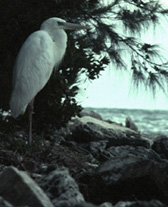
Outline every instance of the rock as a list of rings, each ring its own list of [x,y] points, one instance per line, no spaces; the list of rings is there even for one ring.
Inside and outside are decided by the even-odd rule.
[[[105,121],[101,120],[88,116],[82,116],[84,117],[74,119],[73,121],[73,125],[71,129],[73,129],[73,127],[77,127],[75,126],[83,124],[92,123],[98,125],[104,128],[116,130],[127,133],[127,134],[138,135],[138,133],[130,129],[119,125],[114,123],[109,123]]]
[[[28,154],[27,158],[36,159],[36,156],[41,161],[35,162],[39,169],[31,170],[31,175],[45,192],[45,196],[52,201],[52,206],[57,207],[129,207],[142,206],[140,207],[150,206],[159,207],[163,203],[168,203],[168,160],[162,158],[167,158],[167,154],[166,137],[159,140],[156,140],[154,144],[144,139],[145,135],[139,133],[131,129],[91,117],[84,117],[76,119],[72,122],[67,127],[48,135],[48,140],[47,151],[44,146],[42,154],[38,151],[35,156]],[[19,177],[13,182],[13,173],[8,173],[10,186],[2,183],[6,182],[1,177],[4,171],[0,177],[0,182],[4,185],[0,186],[0,195],[7,195],[3,198],[10,201],[12,206],[17,204],[12,202],[15,198],[11,199],[13,191],[13,187],[18,186],[15,191],[21,191],[26,195],[26,199],[31,196],[27,193],[27,182],[24,187],[18,183],[26,183],[22,177],[22,173],[15,172],[17,170],[11,170]],[[16,206],[22,207],[31,207],[31,205],[21,202]],[[2,148],[0,154],[3,158],[7,154]],[[14,153],[11,149],[8,154],[10,160]],[[28,169],[22,159],[22,167]],[[56,166],[67,166],[66,167],[56,168]],[[6,189],[1,193],[2,186]],[[5,166],[0,166],[0,171]],[[23,198],[21,193],[20,195],[19,199]],[[30,193],[34,194],[32,188]],[[48,207],[47,204],[42,206]],[[19,166],[17,159],[17,166]]]
[[[136,157],[132,155],[127,155],[129,156],[113,158],[107,161],[100,165],[98,169],[97,168],[97,173],[103,178],[104,182],[108,185],[113,184],[117,184],[115,183],[120,182],[128,179],[132,179],[145,176],[151,174],[151,170],[155,165],[155,163],[149,160],[141,158]]]
[[[161,157],[154,151],[150,149],[149,149],[139,146],[136,147],[127,145],[125,146],[121,146],[111,147],[107,149],[106,150],[111,154],[111,158],[119,157],[120,158],[128,156],[133,156],[145,159],[152,160],[159,163],[160,164],[164,166],[166,164],[168,167],[168,161],[161,159]]]
[[[163,158],[168,159],[168,137],[164,135],[161,135],[157,137],[152,146],[152,149],[162,156]]]
[[[137,157],[133,155],[127,155],[129,156],[113,158],[107,161],[100,165],[101,166],[97,169],[97,173],[100,175],[104,182],[106,186],[113,185],[117,185],[123,183],[127,183],[128,186],[128,183],[132,180],[137,180],[137,184],[139,179],[140,180],[146,180],[146,183],[143,184],[143,190],[148,188],[149,182],[150,182],[155,185],[155,189],[160,195],[159,191],[163,196],[164,194],[164,198],[161,196],[163,199],[168,197],[168,176],[164,169],[160,164],[156,162],[151,159],[151,160],[144,158]],[[138,190],[138,185],[137,188]]]
[[[167,171],[168,165],[168,161],[164,160],[163,160],[155,153],[151,150],[144,149],[140,147],[134,149],[132,148],[134,147],[129,147],[129,151],[125,152],[125,157],[124,154],[119,155],[101,164],[97,170],[97,173],[100,175],[107,185],[111,184],[115,184],[122,181],[148,176],[162,192],[165,196],[168,196],[168,176]],[[120,148],[123,149],[123,147]]]
[[[49,199],[39,186],[28,176],[25,172],[21,171],[14,167],[8,167],[1,173],[0,178],[0,195],[5,199],[15,205],[26,205],[32,207],[53,207],[53,205],[50,201]]]
[[[101,162],[105,161],[110,158],[110,156],[106,149],[107,143],[109,141],[105,140],[99,140],[101,141],[96,141],[88,143],[85,145],[85,149],[89,151],[93,156],[96,159]]]
[[[104,140],[100,140],[102,141],[96,141],[84,144],[78,145],[80,147],[82,146],[86,151],[90,152],[95,159],[100,162],[103,162],[111,158],[118,157],[124,157],[132,154],[138,157],[150,159],[155,160],[155,161],[163,164],[164,166],[165,162],[167,164],[166,160],[162,160],[160,156],[152,150],[150,148],[146,148],[139,146],[131,146],[127,145],[121,146],[107,146],[109,145],[108,141]]]
[[[12,207],[14,206],[5,200],[0,196],[0,207]]]
[[[89,110],[85,109],[80,112],[80,117],[87,116],[89,116],[97,119],[102,120],[102,119],[101,115],[92,110]]]
[[[123,200],[145,200],[158,199],[163,202],[167,202],[168,192],[168,176],[167,172],[168,166],[168,161],[161,159],[161,157],[151,150],[140,147],[123,146],[119,147],[114,147],[109,150],[113,154],[113,158],[110,159],[103,163],[97,168],[96,173],[89,174],[85,173],[79,180],[80,184],[80,188],[87,201],[96,203],[109,202],[114,203]],[[122,150],[124,151],[122,154]]]
[[[109,202],[104,202],[106,203],[102,203],[99,207],[113,207],[113,205]]]
[[[73,140],[79,143],[103,140],[108,140],[109,144],[109,145],[114,146],[127,145],[140,146],[149,147],[150,145],[148,141],[141,139],[141,138],[140,134],[132,130],[125,127],[114,124],[107,123],[107,122],[90,117],[84,117],[74,120],[74,122],[69,127],[72,133],[68,139]]]
[[[70,207],[100,207],[91,203],[83,202],[79,204],[70,205]],[[69,207],[65,205],[65,206],[62,207]]]
[[[65,168],[58,168],[42,178],[39,182],[39,184],[42,188],[45,192],[46,191],[48,196],[49,196],[53,203],[55,207],[59,207],[64,206],[68,207],[69,206],[73,206],[80,203],[84,202],[84,198],[82,194],[79,191],[78,185],[77,184],[74,179],[70,176],[69,171]]]
[[[134,136],[128,136],[124,137],[125,136],[121,137],[114,137],[109,139],[106,147],[108,148],[112,146],[127,146],[125,145],[134,146],[141,146],[147,148],[151,147],[150,146],[150,142],[144,139],[138,138],[137,138]]]
[[[134,123],[130,117],[127,117],[125,123],[125,127],[129,128],[137,132],[139,132],[138,128],[135,123]]]
[[[150,201],[142,201],[128,202],[124,202],[122,201],[117,203],[114,207],[166,207],[168,206],[164,204],[157,200],[152,200]]]

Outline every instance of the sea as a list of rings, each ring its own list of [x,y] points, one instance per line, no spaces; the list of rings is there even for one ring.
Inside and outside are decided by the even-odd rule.
[[[108,108],[87,108],[84,110],[93,111],[101,115],[104,120],[108,120],[119,123],[125,126],[125,121],[127,117],[130,117],[134,123],[135,123],[139,130],[140,131],[145,134],[159,134],[167,135],[168,137],[168,110],[156,110],[128,109]]]

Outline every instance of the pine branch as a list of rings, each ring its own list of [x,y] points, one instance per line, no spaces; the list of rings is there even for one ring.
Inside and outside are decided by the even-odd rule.
[[[145,84],[143,83],[147,80],[146,79],[142,71],[137,70],[137,68],[133,66],[131,67],[133,68],[131,68],[133,72],[132,75],[133,83],[136,88],[139,88],[140,85]]]
[[[134,6],[139,9],[139,8],[143,10],[144,11],[146,11],[152,13],[167,13],[167,10],[166,9],[162,9],[164,8],[160,5],[162,4],[157,1],[159,0],[148,1],[150,2],[145,2],[142,0],[128,0],[127,3]]]

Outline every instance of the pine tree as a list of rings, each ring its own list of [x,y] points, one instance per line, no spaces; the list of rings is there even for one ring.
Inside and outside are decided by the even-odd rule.
[[[31,0],[27,1],[17,0],[1,0],[0,5],[2,9],[0,18],[1,34],[1,60],[0,85],[1,89],[0,98],[0,108],[6,111],[9,107],[8,103],[10,95],[13,64],[19,49],[29,34],[38,29],[41,23],[46,19],[53,16],[61,17],[67,21],[72,22],[90,25],[92,30],[80,32],[78,31],[68,33],[69,38],[67,51],[63,62],[58,70],[52,76],[50,80],[43,90],[38,94],[35,104],[35,112],[34,119],[36,123],[39,123],[36,128],[38,129],[45,126],[54,125],[58,127],[63,125],[73,116],[79,113],[81,106],[76,102],[75,97],[79,90],[78,78],[81,73],[85,73],[88,78],[93,80],[99,77],[101,71],[105,69],[111,61],[113,64],[113,68],[131,70],[136,87],[142,84],[149,85],[154,91],[157,85],[164,90],[168,75],[167,66],[167,62],[159,61],[158,46],[147,43],[143,43],[136,37],[146,30],[152,25],[157,25],[162,18],[166,18],[168,14],[168,10],[163,8],[161,4],[156,0],[149,1],[143,0],[110,0],[106,3],[102,0],[45,0]],[[125,60],[125,53],[127,53],[127,57]],[[131,63],[127,64],[126,59]],[[24,117],[21,119],[23,124]]]

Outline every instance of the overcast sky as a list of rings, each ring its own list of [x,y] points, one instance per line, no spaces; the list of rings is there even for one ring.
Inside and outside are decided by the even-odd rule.
[[[85,83],[78,97],[79,101],[83,107],[97,107],[120,108],[129,108],[152,109],[164,109],[168,110],[168,98],[163,92],[158,90],[155,99],[151,92],[146,92],[146,90],[142,88],[142,89],[137,91],[133,86],[131,81],[131,77],[129,72],[120,71],[116,70],[111,66],[102,73],[100,78],[90,83],[89,82]],[[159,43],[165,52],[165,54],[168,58],[168,22],[165,22],[157,27],[155,34],[151,30],[143,37],[146,42],[158,44]],[[162,0],[163,3],[168,6],[168,0]]]

